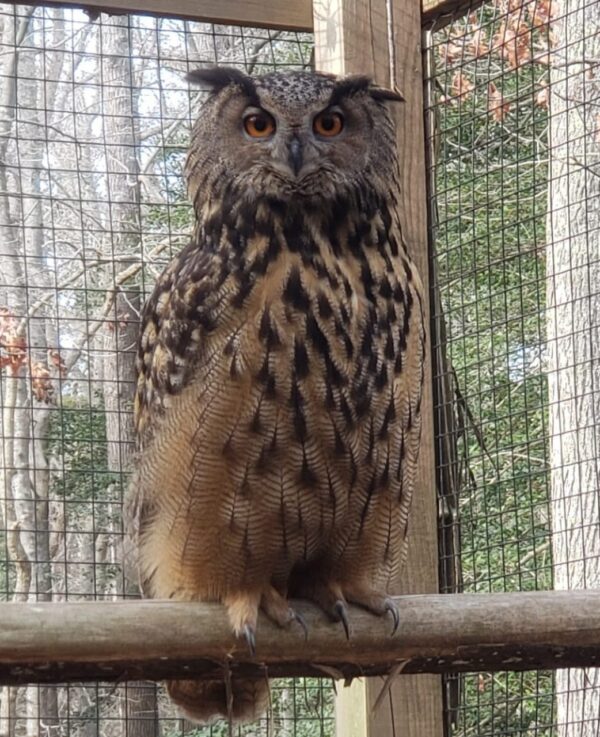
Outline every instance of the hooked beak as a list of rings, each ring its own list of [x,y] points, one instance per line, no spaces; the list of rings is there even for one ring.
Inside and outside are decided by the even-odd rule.
[[[303,150],[301,141],[297,137],[293,137],[289,143],[288,162],[295,176],[297,176],[303,164]]]

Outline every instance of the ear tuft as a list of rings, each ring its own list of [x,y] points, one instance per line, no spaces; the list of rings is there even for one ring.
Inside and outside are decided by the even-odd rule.
[[[405,98],[397,88],[393,90],[391,89],[375,86],[371,86],[369,89],[370,94],[375,100],[382,101],[405,102]]]
[[[378,101],[404,101],[404,98],[398,90],[393,90],[378,86],[373,83],[370,77],[363,75],[351,75],[340,79],[335,86],[331,96],[330,105],[336,104],[345,98],[361,93],[366,93],[370,94],[372,98]]]
[[[197,84],[203,86],[208,87],[213,94],[218,92],[230,85],[237,85],[251,98],[256,98],[256,90],[253,79],[240,70],[232,67],[220,67],[214,66],[193,70],[186,75],[186,79],[193,84]]]
[[[337,104],[342,100],[368,90],[372,80],[368,76],[360,75],[351,75],[338,80],[332,92],[329,104],[332,106]]]

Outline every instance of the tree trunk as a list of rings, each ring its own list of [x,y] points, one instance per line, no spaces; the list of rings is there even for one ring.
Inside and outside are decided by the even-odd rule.
[[[555,49],[551,74],[550,162],[547,267],[548,386],[549,390],[552,538],[555,589],[600,588],[600,292],[600,136],[598,106],[600,95],[600,4],[581,0],[553,0]],[[596,737],[600,732],[600,669],[557,671],[556,677],[558,737]]]
[[[34,400],[31,391],[31,380],[35,366],[43,367],[46,360],[44,319],[30,323],[25,319],[28,302],[25,298],[27,265],[29,278],[42,262],[41,251],[44,236],[40,194],[40,173],[42,166],[42,141],[32,142],[24,159],[24,150],[20,149],[20,163],[27,173],[18,179],[17,188],[8,180],[7,173],[16,160],[15,143],[16,79],[18,74],[28,80],[19,88],[19,100],[27,111],[19,123],[39,122],[39,87],[35,56],[30,53],[20,54],[20,45],[33,28],[33,8],[28,10],[14,31],[11,22],[3,23],[3,43],[14,45],[14,51],[3,60],[2,72],[7,77],[0,100],[3,116],[2,142],[0,146],[0,159],[10,165],[0,169],[0,188],[5,192],[13,192],[21,197],[3,197],[1,206],[3,244],[2,268],[6,276],[6,285],[2,291],[2,305],[9,309],[11,328],[15,336],[23,340],[23,362],[14,371],[7,367],[2,376],[3,390],[2,432],[4,443],[3,466],[0,472],[0,516],[6,524],[8,557],[16,568],[16,580],[12,598],[18,600],[34,599],[49,600],[51,596],[48,517],[48,482],[46,448],[48,417],[48,404]],[[14,735],[22,726],[21,718],[26,715],[25,728],[27,735],[39,735],[41,723],[46,731],[58,726],[58,707],[55,687],[29,687],[20,693],[14,689],[5,689],[0,700],[0,734]],[[23,239],[16,226],[19,222],[25,224]]]
[[[131,254],[132,260],[141,247],[139,164],[136,148],[139,141],[137,101],[137,92],[133,78],[130,55],[123,51],[131,48],[131,30],[128,17],[114,17],[104,37],[104,76],[106,88],[106,140],[111,142],[108,165],[108,185],[111,202],[112,236],[112,253],[120,256]],[[107,323],[104,333],[103,390],[105,404],[109,470],[118,475],[123,490],[126,483],[126,474],[134,447],[134,432],[132,416],[135,374],[135,353],[141,303],[140,292],[129,291],[119,293],[115,301],[112,321]],[[144,682],[132,682],[125,688],[124,733],[129,737],[155,737],[159,732],[156,685]],[[130,596],[139,594],[137,582],[127,575],[127,563],[126,559],[122,593]],[[118,528],[110,545],[114,548],[120,541]]]
[[[140,305],[140,293],[131,291],[118,294],[115,304],[116,321],[108,323],[104,331],[104,359],[102,369],[102,381],[105,407],[108,454],[108,468],[121,478],[123,488],[126,482],[125,476],[134,447],[134,434],[131,414],[135,373],[134,364]],[[125,702],[123,711],[124,733],[127,737],[155,737],[158,733],[158,714],[156,685],[148,682],[131,682],[125,688]],[[128,574],[129,565],[128,554],[123,555],[119,528],[115,523],[122,517],[119,516],[108,523],[113,533],[105,546],[114,551],[117,545],[121,553],[116,558],[125,558],[123,584],[119,593],[134,597],[139,593],[137,583],[133,575]]]

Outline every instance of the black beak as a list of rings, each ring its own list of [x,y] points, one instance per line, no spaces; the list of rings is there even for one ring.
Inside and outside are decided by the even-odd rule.
[[[297,137],[293,137],[289,145],[289,158],[288,156],[289,165],[296,176],[302,167],[303,161],[303,156],[302,143]]]

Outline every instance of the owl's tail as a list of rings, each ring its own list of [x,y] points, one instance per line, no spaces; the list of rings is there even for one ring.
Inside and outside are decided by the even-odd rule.
[[[267,679],[241,679],[231,678],[229,689],[223,681],[170,680],[166,683],[169,696],[180,709],[185,718],[195,723],[208,724],[221,719],[229,719],[237,723],[255,721],[265,714],[269,704],[269,687]]]

